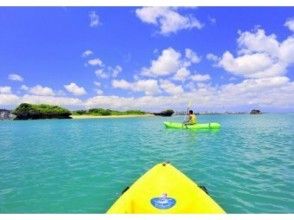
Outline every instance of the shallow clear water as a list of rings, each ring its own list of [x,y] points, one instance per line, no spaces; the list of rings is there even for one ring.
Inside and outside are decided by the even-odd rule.
[[[104,213],[118,197],[123,189],[134,181],[155,164],[164,161],[169,161],[175,166],[199,184],[205,185],[212,197],[229,213],[294,213],[294,114],[265,114],[263,115],[222,115],[198,116],[201,122],[216,121],[222,123],[222,128],[217,132],[205,131],[172,130],[164,128],[162,122],[167,119],[177,121],[184,120],[179,116],[168,118],[155,117],[114,119],[64,120],[14,121],[0,121],[0,213]]]

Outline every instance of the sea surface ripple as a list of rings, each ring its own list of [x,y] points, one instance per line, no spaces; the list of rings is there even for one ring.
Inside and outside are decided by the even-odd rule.
[[[222,128],[217,131],[201,130],[197,131],[165,129],[163,125],[163,120],[183,121],[182,115],[169,118],[153,117],[114,119],[57,120],[17,121],[0,121],[0,213],[105,213],[108,209],[119,196],[124,188],[130,185],[146,171],[156,164],[163,161],[169,161],[198,184],[205,185],[213,199],[229,213],[294,213],[294,113],[284,114],[240,115],[199,115],[199,121],[204,122],[216,121],[222,123]]]

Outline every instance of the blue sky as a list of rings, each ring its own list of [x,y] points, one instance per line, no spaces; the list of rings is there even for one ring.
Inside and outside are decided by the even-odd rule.
[[[73,109],[99,107],[118,109],[130,109],[159,110],[171,107],[177,110],[185,109],[188,102],[192,101],[192,107],[200,111],[247,111],[256,107],[269,111],[293,111],[294,97],[294,54],[294,8],[226,7],[170,8],[98,7],[89,7],[66,8],[62,7],[46,8],[2,8],[0,14],[0,107],[13,107],[22,102],[58,104]]]

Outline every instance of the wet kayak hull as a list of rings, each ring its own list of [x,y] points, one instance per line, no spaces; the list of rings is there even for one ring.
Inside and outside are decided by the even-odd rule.
[[[184,125],[183,123],[171,122],[164,122],[165,127],[167,128],[184,129],[218,129],[222,126],[220,124],[215,122],[209,123],[199,123],[192,125]]]
[[[170,164],[165,163],[158,164],[148,171],[129,187],[112,206],[107,213],[114,213],[118,214],[127,213],[206,213],[225,213],[223,209],[201,188],[194,182]]]

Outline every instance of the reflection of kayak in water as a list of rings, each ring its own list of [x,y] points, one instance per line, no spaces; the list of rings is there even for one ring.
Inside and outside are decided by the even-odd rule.
[[[168,128],[185,129],[217,129],[221,127],[221,125],[220,124],[215,122],[209,123],[199,123],[192,125],[184,125],[183,123],[173,122],[164,122],[165,127]]]
[[[169,163],[159,163],[148,171],[130,186],[112,206],[107,213],[225,213],[223,209],[199,186]]]

